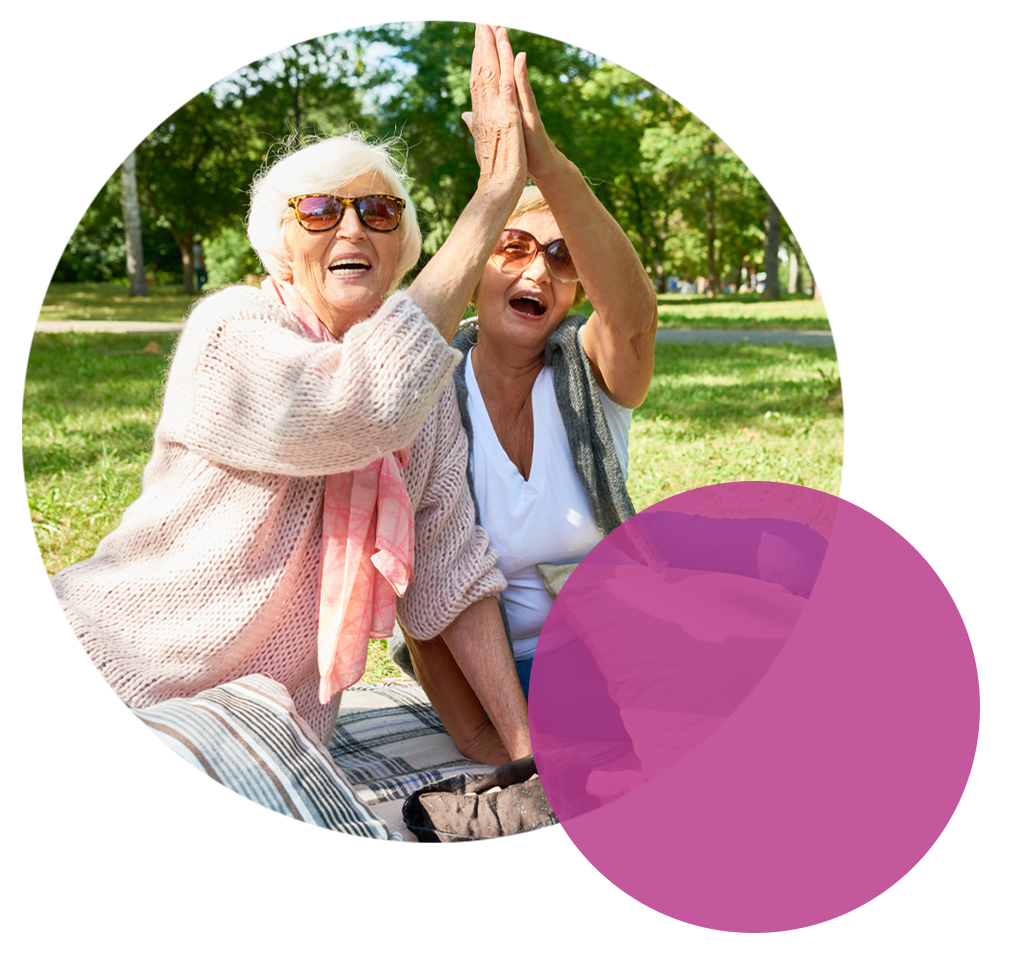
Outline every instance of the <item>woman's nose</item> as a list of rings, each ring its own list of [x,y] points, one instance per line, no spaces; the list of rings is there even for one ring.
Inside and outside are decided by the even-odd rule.
[[[362,235],[366,233],[363,225],[359,218],[356,210],[353,205],[348,205],[345,209],[341,219],[336,230],[336,234],[348,237]]]
[[[539,283],[541,282],[550,281],[550,275],[547,268],[547,264],[545,255],[543,251],[538,251],[536,255],[530,263],[522,272],[522,276]]]

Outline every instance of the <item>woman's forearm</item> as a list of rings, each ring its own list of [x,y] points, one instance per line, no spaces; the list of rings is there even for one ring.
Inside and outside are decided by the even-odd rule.
[[[442,634],[452,656],[499,733],[512,759],[531,754],[527,707],[518,678],[496,599],[491,597],[480,600],[464,610]]]
[[[479,188],[461,215],[447,240],[408,288],[409,294],[446,340],[450,342],[479,281],[485,265],[521,192],[521,184],[512,181],[509,185],[486,185]]]
[[[488,717],[479,699],[462,672],[444,640],[440,636],[423,642],[406,636],[409,652],[418,681],[460,753],[467,758],[492,766],[501,766],[512,758],[499,733]]]
[[[515,75],[522,111],[529,172],[544,196],[573,257],[581,282],[595,310],[583,333],[583,343],[599,384],[613,400],[627,407],[637,407],[645,397],[653,372],[654,340],[657,324],[657,304],[654,290],[645,269],[624,231],[592,192],[578,168],[552,144],[545,131],[527,75],[525,54],[519,53],[515,63]]]
[[[654,289],[632,244],[616,221],[595,196],[574,164],[559,154],[560,159],[544,174],[535,178],[565,239],[594,312],[583,331],[583,344],[598,382],[612,400],[626,407],[636,408],[644,401],[653,375],[654,341],[657,325],[657,303]]]
[[[559,152],[542,174],[534,174],[534,179],[545,198],[569,248],[587,296],[598,313],[625,334],[638,335],[645,333],[656,319],[656,300],[652,284],[632,244],[622,229],[593,193],[576,165]]]

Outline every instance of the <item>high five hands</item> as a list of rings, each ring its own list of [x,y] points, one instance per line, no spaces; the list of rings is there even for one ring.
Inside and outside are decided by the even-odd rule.
[[[489,178],[523,184],[527,173],[537,182],[557,163],[559,153],[546,133],[528,77],[525,52],[513,53],[506,28],[477,24],[470,85],[473,110],[461,115],[472,133],[482,181]]]

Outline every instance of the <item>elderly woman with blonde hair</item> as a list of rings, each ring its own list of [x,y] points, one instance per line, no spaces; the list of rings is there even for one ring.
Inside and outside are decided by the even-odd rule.
[[[484,532],[474,524],[474,508],[465,477],[466,444],[450,376],[460,357],[448,344],[525,179],[525,151],[506,35],[483,27],[474,61],[474,139],[481,170],[478,189],[444,246],[405,291],[395,290],[419,257],[421,244],[414,206],[390,151],[355,134],[320,140],[279,159],[253,184],[248,229],[253,246],[270,274],[260,289],[233,286],[204,297],[187,320],[168,372],[162,410],[140,495],[92,557],[53,576],[52,584],[67,618],[90,657],[123,701],[140,710],[257,674],[282,684],[302,720],[321,742],[330,736],[342,691],[363,675],[369,636],[388,636],[397,611],[408,629],[427,638],[441,634],[482,696],[503,741],[495,763],[530,753],[526,709],[500,629],[496,597],[505,584]]]
[[[527,74],[525,53],[520,52],[514,60],[514,77],[522,116],[528,171],[535,184],[525,188],[496,243],[485,250],[488,257],[473,297],[478,315],[452,341],[465,355],[455,372],[461,415],[471,446],[469,472],[481,523],[498,553],[498,566],[508,581],[501,600],[520,685],[528,695],[534,653],[552,598],[544,574],[579,562],[598,541],[635,512],[626,489],[631,412],[643,402],[653,375],[657,308],[654,289],[629,239],[590,189],[579,169],[548,139]],[[451,648],[404,625],[407,645],[393,646],[393,657],[415,673],[455,740],[499,740],[477,689],[461,670]],[[596,673],[591,680],[572,680],[591,687],[594,704],[609,698],[603,681]],[[584,288],[594,309],[588,318],[569,314],[582,301]],[[641,558],[652,550],[637,545]]]

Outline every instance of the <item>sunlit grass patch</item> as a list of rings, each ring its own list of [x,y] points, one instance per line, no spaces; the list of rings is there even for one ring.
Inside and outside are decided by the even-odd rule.
[[[635,412],[630,439],[630,493],[638,510],[682,490],[729,481],[744,480],[778,481],[802,485],[838,494],[843,455],[843,421],[835,350],[784,345],[661,345],[657,348],[655,375],[645,404]]]
[[[783,295],[779,301],[762,301],[758,295],[720,295],[712,300],[698,295],[659,294],[659,327],[675,329],[707,330],[712,329],[775,330],[830,330],[823,303],[802,295]]]
[[[23,418],[23,454],[26,485],[33,526],[49,574],[93,554],[100,539],[117,525],[125,509],[139,494],[142,472],[151,452],[153,431],[159,415],[165,370],[176,335],[156,333],[135,336],[86,334],[36,335],[28,363]]]
[[[54,283],[50,285],[39,313],[39,320],[141,321],[154,322],[181,322],[199,295],[189,296],[182,293],[179,286],[151,286],[146,297],[130,297],[127,285],[111,282],[98,283]]]

